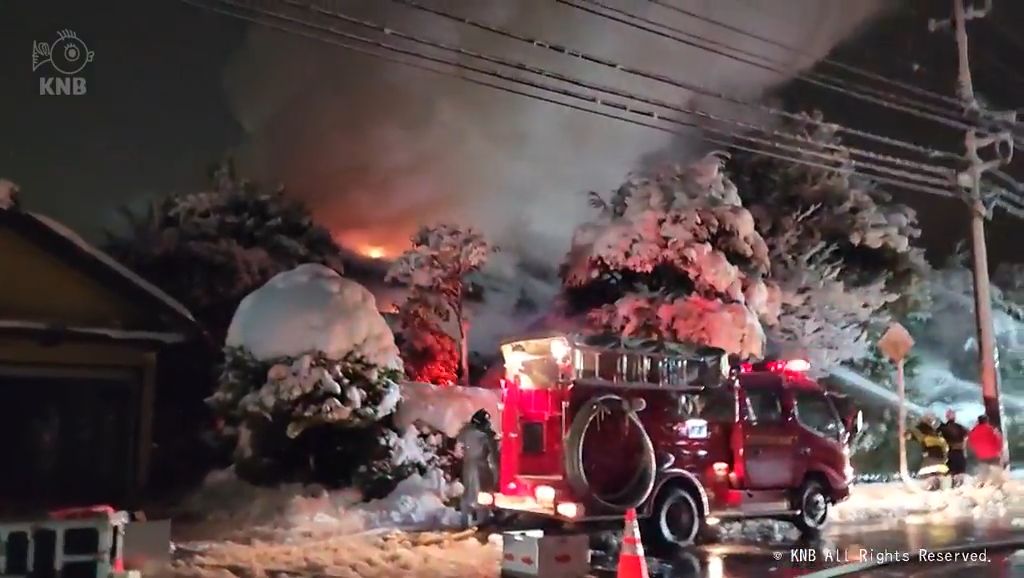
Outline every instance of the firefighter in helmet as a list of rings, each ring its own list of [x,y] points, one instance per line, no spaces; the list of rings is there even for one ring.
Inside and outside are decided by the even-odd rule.
[[[937,419],[930,413],[924,416],[910,432],[912,438],[921,445],[922,453],[922,460],[917,476],[924,481],[927,489],[932,490],[938,489],[941,485],[941,478],[949,473],[947,462],[949,446],[937,429]]]

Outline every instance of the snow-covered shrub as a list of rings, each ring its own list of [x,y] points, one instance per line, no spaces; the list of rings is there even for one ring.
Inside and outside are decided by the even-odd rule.
[[[762,322],[775,323],[779,305],[777,287],[764,281],[770,267],[768,248],[756,230],[752,215],[740,205],[736,188],[721,171],[723,161],[720,155],[710,155],[698,163],[650,177],[632,177],[606,201],[595,194],[590,201],[600,212],[598,218],[577,228],[563,271],[567,300],[575,312],[592,310],[591,319],[599,329],[611,330],[628,337],[654,338],[715,346],[742,356],[761,356],[764,343]]]
[[[453,323],[458,336],[461,384],[469,384],[469,361],[468,338],[470,327],[469,313],[466,303],[471,287],[469,276],[479,271],[494,250],[482,235],[471,228],[463,228],[448,224],[422,227],[412,238],[412,247],[397,258],[387,273],[388,280],[410,286],[410,299],[400,312],[404,332],[418,369],[436,361],[445,362],[442,356],[447,356],[450,345],[444,338],[446,324]],[[445,365],[425,374],[429,381],[441,382],[447,377]],[[432,354],[440,356],[434,360],[424,357]],[[413,371],[420,375],[424,371]]]
[[[455,388],[442,389],[426,384],[411,384],[403,402],[402,363],[390,331],[367,289],[320,265],[306,264],[278,275],[243,300],[231,324],[220,386],[208,401],[226,425],[225,433],[236,438],[234,460],[238,476],[255,483],[313,482],[332,487],[354,485],[368,499],[386,497],[401,480],[437,469],[450,481],[458,478],[460,458],[457,436],[476,411],[494,406],[478,395]],[[395,419],[400,402],[407,404],[402,419]],[[437,413],[433,420],[421,420],[425,410]]]
[[[402,377],[398,370],[376,366],[350,352],[341,360],[333,360],[321,353],[259,361],[244,349],[228,349],[222,386],[210,397],[210,403],[224,414],[239,418],[262,417],[274,420],[286,420],[289,437],[296,437],[309,426],[329,424],[345,427],[362,427],[380,420],[394,412],[400,398],[398,381]],[[262,381],[253,378],[262,374]]]
[[[376,439],[388,433],[388,418],[395,410],[400,399],[401,361],[391,333],[368,290],[322,265],[306,264],[279,274],[242,300],[228,330],[226,357],[220,385],[208,401],[227,426],[226,433],[236,436],[235,460],[240,475],[259,482],[274,482],[287,479],[335,484],[350,483],[357,468],[377,454]]]

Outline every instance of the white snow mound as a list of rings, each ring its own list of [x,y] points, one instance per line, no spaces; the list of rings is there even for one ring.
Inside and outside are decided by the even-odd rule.
[[[447,482],[440,470],[430,469],[423,475],[416,474],[400,482],[393,492],[384,498],[363,503],[359,492],[351,488],[329,490],[313,485],[287,484],[276,487],[256,487],[238,478],[232,469],[211,472],[200,489],[180,504],[177,515],[190,522],[191,530],[202,535],[217,534],[223,539],[240,540],[259,539],[276,541],[370,532],[377,530],[401,530],[420,531],[459,528],[465,526],[465,516],[446,504],[463,493],[462,484]]]
[[[401,383],[402,400],[396,414],[396,425],[400,430],[405,431],[417,424],[425,425],[455,439],[477,411],[484,410],[491,416],[491,424],[497,433],[500,427],[498,416],[499,395],[497,391],[481,388],[453,386],[441,387],[427,383],[413,382]]]
[[[267,360],[282,357],[296,357],[319,350],[332,359],[340,359],[351,353],[358,354],[374,365],[401,370],[402,364],[393,334],[377,309],[373,295],[360,284],[344,278],[328,267],[318,264],[305,264],[277,275],[243,299],[232,320],[226,340],[227,346],[243,348],[258,359]]]

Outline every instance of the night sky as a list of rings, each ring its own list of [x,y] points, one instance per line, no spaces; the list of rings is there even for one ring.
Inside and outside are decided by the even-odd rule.
[[[245,136],[225,97],[224,70],[232,54],[245,42],[245,24],[175,1],[106,0],[102,2],[6,0],[0,6],[0,134],[4,135],[0,156],[0,175],[21,184],[26,206],[68,223],[94,239],[113,222],[116,209],[166,192],[197,190],[205,183],[205,166],[244,144]],[[926,31],[926,11],[942,16],[949,10],[948,2],[922,0],[904,3],[835,51],[838,59],[952,95],[955,60],[951,35]],[[1024,28],[1024,2],[996,0],[996,17],[971,26],[976,89],[994,106],[1024,107],[1024,36],[1013,33]],[[794,82],[783,93],[793,106],[822,108],[830,119],[864,129],[960,152],[960,135],[908,117]],[[38,96],[37,75],[30,66],[33,41],[52,42],[61,28],[74,29],[97,56],[86,71],[88,95],[75,97]],[[961,203],[901,192],[898,199],[918,208],[925,231],[925,242],[934,261],[940,259],[967,233],[967,215]],[[992,260],[1024,261],[1019,249],[1021,223],[1000,213],[989,230]],[[1016,161],[1010,172],[1024,179],[1024,161]]]

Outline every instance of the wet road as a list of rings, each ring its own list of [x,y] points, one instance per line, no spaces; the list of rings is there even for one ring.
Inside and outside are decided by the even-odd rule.
[[[936,520],[925,523],[888,522],[834,528],[819,541],[774,541],[731,539],[722,543],[671,552],[647,552],[659,558],[651,560],[651,575],[668,578],[786,578],[809,575],[816,572],[858,562],[896,560],[913,562],[852,574],[860,578],[926,577],[931,578],[966,576],[973,578],[1024,578],[1024,553],[1013,549],[992,551],[966,562],[937,559],[941,556],[935,550],[960,544],[1004,541],[1018,539],[1024,542],[1024,521],[1007,518],[949,525]],[[918,563],[922,554],[936,558]]]

